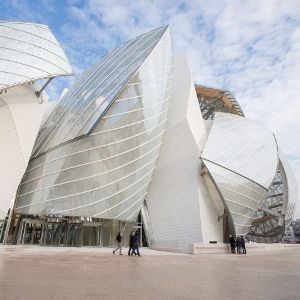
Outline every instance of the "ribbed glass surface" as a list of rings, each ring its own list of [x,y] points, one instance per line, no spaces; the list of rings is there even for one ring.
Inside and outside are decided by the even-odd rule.
[[[36,156],[62,143],[67,142],[77,137],[88,134],[92,130],[99,119],[107,110],[113,101],[128,82],[135,72],[142,64],[161,38],[168,27],[163,27],[140,36],[139,37],[124,44],[118,48],[112,51],[89,69],[58,104],[42,128],[37,139],[34,149],[33,156]],[[166,58],[165,55],[169,55],[166,49],[162,49],[162,52],[155,62],[157,68],[161,67],[160,62]],[[159,77],[154,80],[162,81],[163,77]]]
[[[267,190],[254,182],[249,180],[246,178],[230,171],[213,163],[206,161],[204,158],[203,160],[213,179],[220,193],[225,205],[230,213],[232,217],[236,232],[235,235],[246,234],[248,231],[256,214],[257,210],[267,194]]]
[[[288,200],[285,218],[286,222],[285,226],[289,225],[292,220],[294,216],[297,201],[298,197],[298,192],[296,179],[294,174],[285,155],[279,150],[279,157],[285,172],[287,182],[288,196]]]
[[[18,191],[16,206],[16,212],[27,214],[57,214],[73,216],[94,216],[102,218],[114,218],[122,220],[135,220],[140,210],[152,176],[166,124],[168,104],[171,95],[172,63],[172,47],[170,30],[165,28],[150,33],[147,38],[159,34],[160,38],[148,57],[144,58],[142,65],[139,69],[130,79],[98,123],[96,119],[90,125],[93,129],[89,135],[62,145],[31,160]],[[80,105],[80,98],[75,95],[73,99],[76,103],[68,106]],[[76,84],[72,90],[80,90],[81,81]],[[79,135],[83,134],[83,130],[80,125]],[[139,48],[140,43],[134,43]],[[85,118],[85,112],[81,112]]]
[[[289,225],[292,220],[294,213],[296,204],[297,194],[296,183],[293,172],[290,168],[289,164],[283,153],[279,150],[279,156],[280,160],[277,172],[269,189],[266,199],[263,201],[261,209],[257,212],[249,233],[248,238],[256,242],[272,243],[281,241],[285,230],[285,227]]]
[[[266,198],[264,199],[260,208],[257,212],[254,220],[251,227],[248,235],[248,239],[258,242],[277,242],[281,241],[284,230],[284,224],[283,220],[286,213],[288,197],[287,179],[282,165],[280,161],[277,172],[274,178],[271,186],[268,191]]]
[[[231,114],[216,112],[214,121],[206,144],[202,156],[204,158],[219,165],[229,169],[259,184],[268,189],[275,175],[278,163],[277,145],[274,137],[272,133],[264,127],[246,118]]]

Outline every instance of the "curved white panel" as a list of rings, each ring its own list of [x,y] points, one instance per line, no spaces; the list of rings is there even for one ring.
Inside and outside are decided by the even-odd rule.
[[[211,181],[207,176],[200,176],[200,163],[199,156],[206,140],[205,124],[202,118],[191,73],[185,56],[181,54],[174,57],[173,95],[168,114],[167,127],[157,163],[146,197],[147,210],[148,214],[143,216],[146,224],[145,228],[150,247],[180,251],[188,253],[193,243],[208,243],[214,241],[223,242],[223,226],[221,222],[217,222],[218,217],[224,213],[224,206]]]
[[[241,175],[255,182],[268,189],[276,173],[278,162],[277,146],[276,141],[273,135],[269,130],[257,123],[243,117],[227,113],[216,112],[214,121],[206,144],[202,156],[205,159],[217,164]]]
[[[10,22],[0,22],[0,90],[27,82],[45,78],[63,75],[72,75],[73,71],[64,52],[52,33],[46,25],[30,23]]]
[[[33,85],[26,85],[16,87],[7,93],[0,96],[0,172],[1,176],[0,185],[0,219],[5,217],[9,208],[11,208],[13,203],[18,186],[26,169],[34,143],[47,102],[47,96],[43,95],[44,102],[40,105],[34,93],[35,89]]]

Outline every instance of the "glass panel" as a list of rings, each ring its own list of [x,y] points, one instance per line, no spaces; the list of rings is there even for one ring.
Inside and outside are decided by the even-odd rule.
[[[275,175],[278,163],[277,145],[273,134],[268,130],[262,126],[246,118],[231,114],[216,112],[215,119],[202,155],[206,159],[231,170],[267,188],[269,187]]]
[[[34,155],[41,153],[52,147],[56,146],[63,142],[70,140],[80,135],[87,134],[104,111],[103,101],[107,107],[124,86],[132,74],[145,60],[149,53],[155,46],[165,32],[167,27],[162,27],[123,45],[116,51],[110,53],[90,69],[74,87],[66,95],[60,102],[55,110],[44,125],[37,139]]]
[[[264,201],[267,194],[267,189],[266,189],[244,177],[234,173],[222,167],[207,161],[203,159],[204,164],[208,169],[215,183],[228,210],[232,217],[236,230],[236,234],[247,233],[258,210]]]
[[[159,51],[155,48],[146,60],[136,75],[132,77],[90,135],[60,146],[30,161],[28,169],[19,188],[16,205],[18,213],[43,214],[54,214],[76,216],[98,216],[102,218],[117,218],[121,220],[133,220],[139,211],[152,176],[166,124],[168,103],[171,93],[172,58],[170,32],[166,31],[161,40],[166,41],[166,36],[170,43],[162,42],[157,43]],[[90,94],[95,92],[94,87],[90,91],[86,90],[82,93],[83,97],[94,99]],[[92,100],[89,113],[93,113],[98,108]],[[160,60],[160,66],[153,68],[156,59]],[[132,97],[128,100],[123,99],[127,97]],[[161,55],[168,59],[161,59]],[[81,89],[76,89],[79,94]],[[101,98],[98,103],[103,103]],[[44,140],[46,146],[48,141]]]

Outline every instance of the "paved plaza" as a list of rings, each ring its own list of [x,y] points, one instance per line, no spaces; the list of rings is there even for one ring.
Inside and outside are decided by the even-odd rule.
[[[177,254],[141,249],[142,257],[132,257],[116,255],[112,255],[112,249],[106,248],[58,248],[40,247],[0,246],[0,299],[137,299],[236,299],[240,300],[245,299],[257,300],[262,299],[300,299],[300,247],[292,249],[278,250],[247,254],[246,256],[226,254],[213,254],[193,255]]]

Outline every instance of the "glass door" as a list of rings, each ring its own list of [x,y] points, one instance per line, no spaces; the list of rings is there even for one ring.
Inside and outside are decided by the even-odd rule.
[[[81,241],[82,246],[98,246],[102,247],[102,223],[98,222],[84,222],[82,225],[82,230]]]

